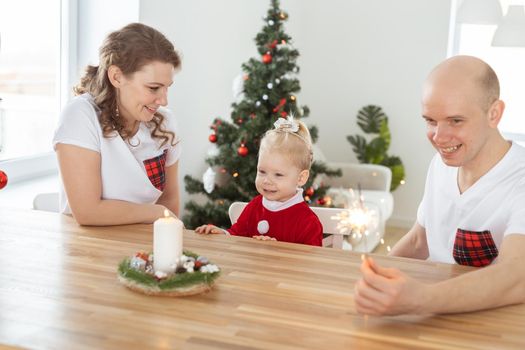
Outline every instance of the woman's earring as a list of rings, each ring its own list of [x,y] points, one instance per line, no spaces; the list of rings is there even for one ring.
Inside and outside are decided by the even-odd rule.
[[[117,104],[115,111],[115,117],[118,118],[119,116],[119,109]]]

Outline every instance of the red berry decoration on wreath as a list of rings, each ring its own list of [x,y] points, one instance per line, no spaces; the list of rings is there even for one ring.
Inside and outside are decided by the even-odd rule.
[[[214,132],[213,134],[209,135],[209,141],[212,143],[216,143],[217,141],[217,136]]]
[[[262,61],[264,64],[268,64],[271,63],[273,58],[269,52],[265,54],[262,57]]]
[[[249,151],[247,147],[246,147],[244,143],[241,143],[241,145],[238,149],[238,154],[242,157],[244,157],[248,155]]]
[[[8,182],[8,178],[6,173],[0,170],[0,190],[4,188],[7,184]]]
[[[278,43],[278,40],[277,39],[273,40],[269,45],[268,43],[268,46],[270,49],[275,49]]]

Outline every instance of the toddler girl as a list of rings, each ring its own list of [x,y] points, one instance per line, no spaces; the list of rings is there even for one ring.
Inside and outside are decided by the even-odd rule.
[[[195,232],[205,234],[225,233],[233,235],[251,237],[262,240],[274,240],[320,246],[322,242],[322,226],[318,218],[305,202],[302,195],[302,186],[307,182],[312,161],[312,144],[309,132],[305,125],[299,121],[294,121],[292,116],[287,119],[281,118],[274,123],[275,129],[266,132],[260,145],[255,184],[259,194],[247,204],[236,223],[229,230],[224,230],[213,225],[204,225],[197,228]]]

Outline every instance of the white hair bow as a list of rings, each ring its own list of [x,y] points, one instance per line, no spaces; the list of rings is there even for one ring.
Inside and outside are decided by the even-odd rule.
[[[297,132],[299,129],[299,124],[295,122],[292,115],[290,115],[286,118],[279,118],[275,121],[274,125],[275,129],[282,129],[285,131]]]

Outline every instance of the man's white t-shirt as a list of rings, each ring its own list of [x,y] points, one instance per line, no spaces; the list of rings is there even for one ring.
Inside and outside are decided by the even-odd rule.
[[[161,195],[164,183],[164,168],[175,164],[180,157],[181,149],[178,136],[176,119],[168,109],[162,108],[158,110],[164,117],[164,129],[175,133],[174,147],[169,142],[162,146],[160,141],[151,137],[150,130],[146,124],[141,122],[137,133],[128,141],[123,140],[121,136],[116,132],[109,137],[104,137],[98,118],[99,109],[94,103],[92,96],[88,94],[83,94],[72,99],[61,113],[59,123],[53,139],[53,147],[60,143],[78,146],[100,153],[101,161],[102,199],[111,199],[127,201],[137,203],[155,203]],[[60,194],[60,212],[65,213],[71,213],[62,183]]]
[[[429,253],[429,260],[448,263],[459,263],[457,254],[464,254],[466,259],[477,254],[486,254],[496,256],[504,237],[510,234],[525,234],[525,148],[514,143],[502,159],[473,185],[463,193],[459,192],[458,181],[458,168],[445,165],[438,153],[434,156],[428,170],[424,196],[418,208],[417,221],[421,226],[425,228]],[[490,242],[490,235],[496,247],[489,248],[482,244],[476,248],[477,240],[467,241],[461,240],[464,248],[458,247],[458,236],[467,231],[471,238],[482,232]],[[465,250],[458,253],[458,249]]]

